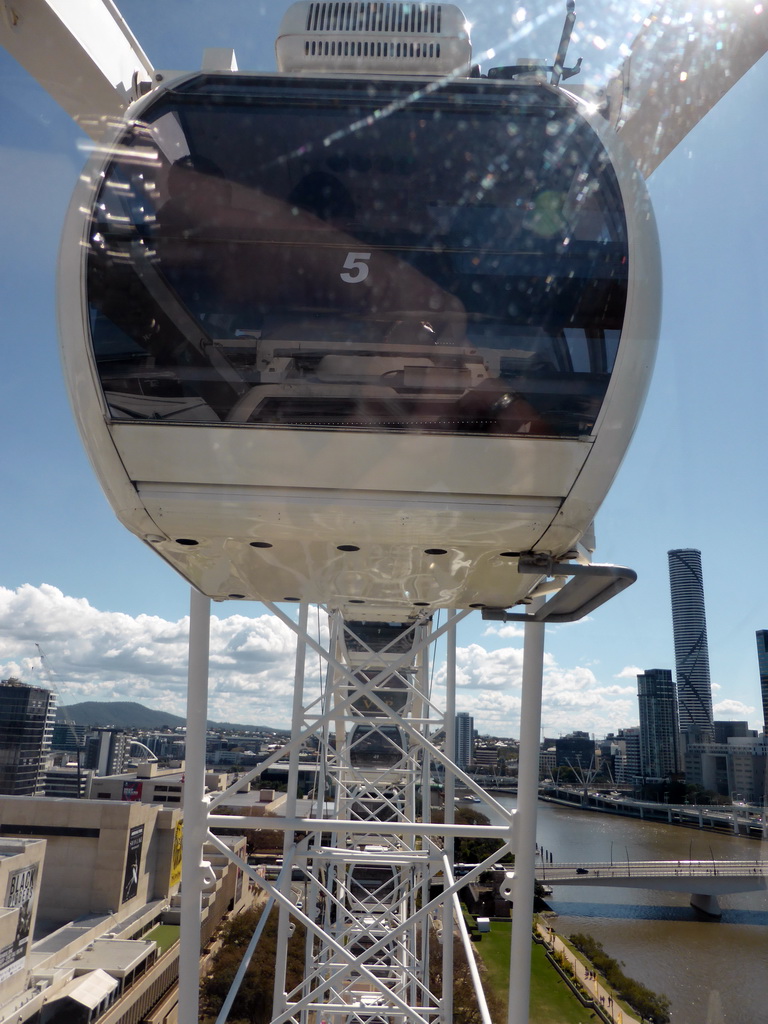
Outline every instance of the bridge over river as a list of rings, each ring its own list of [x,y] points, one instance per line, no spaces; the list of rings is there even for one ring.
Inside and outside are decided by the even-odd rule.
[[[768,889],[768,861],[752,860],[710,860],[639,861],[592,863],[552,864],[536,867],[536,879],[547,886],[578,885],[639,888],[691,893],[691,905],[713,916],[720,916],[717,895]],[[502,895],[511,899],[511,875],[501,886]]]

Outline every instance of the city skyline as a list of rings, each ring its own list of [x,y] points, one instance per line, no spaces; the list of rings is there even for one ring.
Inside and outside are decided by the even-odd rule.
[[[51,687],[62,706],[90,700],[107,701],[135,700],[158,710],[184,715],[183,693],[186,681],[186,621],[169,622],[153,616],[138,616],[138,621],[120,613],[101,612],[82,600],[71,599],[49,586],[35,588],[24,586],[15,595],[0,586],[0,648],[7,660],[0,660],[0,677],[18,676],[23,682]],[[254,617],[238,614],[212,620],[212,673],[227,662],[234,692],[244,689],[250,663],[266,661],[273,688],[274,707],[287,702],[292,688],[294,641],[284,626],[266,613]],[[458,651],[460,673],[472,673],[477,680],[489,679],[488,693],[491,698],[504,686],[515,687],[514,674],[522,669],[521,648],[482,649],[473,641]],[[624,712],[593,724],[570,716],[559,721],[542,721],[542,735],[561,736],[581,727],[597,737],[638,722],[637,689],[633,685]],[[31,631],[44,640],[44,655],[13,657],[14,651],[35,646],[24,638],[10,639],[4,622],[24,614],[26,638]],[[748,720],[762,733],[765,719],[756,711],[726,700],[714,704],[713,717],[722,720]],[[517,732],[514,713],[505,719],[499,715],[479,725],[481,735],[514,736]],[[269,728],[286,728],[289,717],[258,708],[250,718]],[[75,610],[82,622],[77,644],[55,624]],[[510,625],[486,628],[486,644],[493,633],[501,640],[522,640],[522,628]],[[115,681],[106,686],[89,682],[77,663],[81,659],[87,663],[87,673],[108,671]],[[233,721],[232,706],[226,701],[217,705],[212,700],[210,718]],[[548,656],[545,671],[552,689],[557,685],[559,668]],[[762,674],[756,658],[751,687],[760,692]],[[138,658],[134,649],[141,628],[149,629],[141,638],[143,650]],[[440,687],[445,665],[437,664],[433,676]],[[321,638],[326,625],[314,613]],[[633,682],[646,669],[631,668]],[[158,677],[164,686],[163,698],[158,700]],[[102,636],[109,646],[100,649]],[[321,685],[318,671],[315,685]]]

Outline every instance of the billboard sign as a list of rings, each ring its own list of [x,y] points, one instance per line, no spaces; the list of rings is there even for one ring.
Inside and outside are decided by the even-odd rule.
[[[124,801],[140,801],[142,796],[143,782],[131,780],[123,782],[122,793],[121,799]]]
[[[183,821],[178,821],[175,827],[171,861],[171,868],[169,882],[169,886],[172,887],[181,881],[182,873],[182,855],[183,833]]]
[[[10,873],[4,904],[6,908],[19,909],[19,913],[14,941],[0,950],[0,984],[24,967],[31,928],[38,869],[38,864],[31,864]]]
[[[128,841],[122,898],[123,904],[138,894],[139,873],[143,844],[144,824],[130,828]]]

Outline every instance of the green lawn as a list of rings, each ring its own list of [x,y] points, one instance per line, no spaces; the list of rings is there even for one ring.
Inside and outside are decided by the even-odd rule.
[[[158,944],[159,955],[161,955],[178,941],[180,929],[178,925],[158,925],[150,932],[145,935],[144,938],[154,940]]]
[[[534,942],[532,952],[531,997],[530,1024],[584,1024],[597,1018],[580,1003],[546,959],[544,948]],[[490,932],[483,934],[482,940],[474,946],[488,969],[484,979],[504,1001],[506,1007],[509,967],[511,923],[492,921]]]

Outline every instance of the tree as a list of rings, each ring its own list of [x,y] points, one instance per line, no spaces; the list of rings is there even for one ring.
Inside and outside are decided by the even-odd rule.
[[[454,842],[454,860],[459,863],[478,863],[486,859],[504,846],[503,839],[487,839],[464,837],[457,837]],[[480,825],[490,825],[490,819],[484,814],[469,807],[457,806],[455,812],[455,820],[457,824]],[[506,854],[501,860],[509,861],[513,860],[512,854]]]
[[[490,856],[504,845],[502,840],[458,837],[454,841],[454,860],[459,863],[478,863]],[[457,824],[478,825],[490,825],[490,820],[487,816],[471,807],[463,805],[456,805],[454,817]],[[441,810],[435,810],[432,819],[436,824],[445,820]],[[512,854],[507,854],[502,859],[506,861],[513,861]]]
[[[204,977],[201,986],[202,1024],[210,1024],[215,1020],[228,993],[247,946],[263,912],[263,907],[248,910],[230,919],[222,930],[222,946],[213,959],[210,972]],[[275,969],[278,911],[273,908],[231,1010],[230,1024],[267,1024],[272,1018],[272,1003]],[[304,927],[297,924],[289,941],[286,965],[286,983],[289,991],[302,981],[304,970]]]
[[[623,965],[607,955],[601,943],[592,936],[582,933],[574,933],[568,937],[576,948],[585,955],[595,969],[604,976],[607,982],[620,998],[624,1000],[645,1019],[652,1024],[667,1024],[670,1020],[670,1001],[667,996],[654,993],[644,985],[625,975],[621,969]]]

